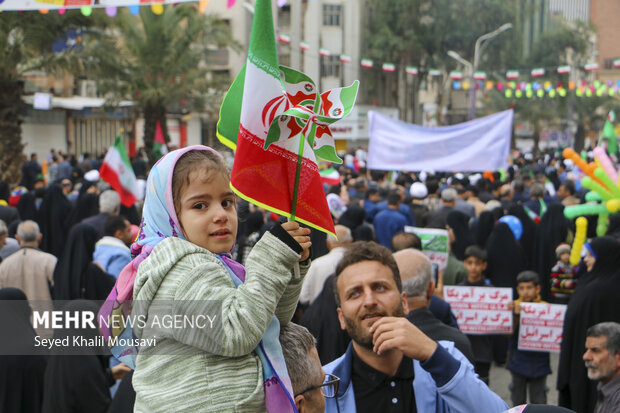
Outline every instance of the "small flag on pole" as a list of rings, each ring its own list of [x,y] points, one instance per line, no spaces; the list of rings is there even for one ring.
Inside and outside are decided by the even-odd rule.
[[[510,80],[515,80],[519,78],[519,71],[515,70],[510,70],[506,72],[506,78]]]
[[[614,59],[613,63],[613,67],[616,68],[620,68],[620,58],[616,59]]]
[[[592,71],[600,69],[598,63],[594,62],[590,62],[585,65],[584,68],[587,71]]]
[[[486,73],[483,71],[478,71],[474,72],[474,80],[486,80]]]
[[[440,76],[441,74],[440,70],[436,69],[429,69],[428,74],[431,76]]]
[[[383,63],[382,67],[382,71],[391,73],[395,71],[395,65],[391,63]]]
[[[373,61],[369,59],[362,59],[360,63],[362,67],[367,68],[372,68],[373,66]]]
[[[121,132],[116,137],[114,143],[109,149],[105,157],[102,165],[99,171],[100,178],[107,182],[120,196],[121,202],[124,206],[129,207],[136,203],[138,194],[136,177],[133,170],[121,138]]]
[[[350,63],[351,61],[351,57],[349,55],[345,54],[341,54],[339,60],[343,63]]]
[[[156,125],[156,129],[154,138],[154,142],[152,152],[154,159],[159,160],[163,156],[168,153],[168,149],[166,145],[162,128],[159,119]]]
[[[406,73],[407,75],[416,76],[418,75],[418,68],[414,66],[407,66],[406,69]]]
[[[531,74],[532,77],[540,77],[544,76],[545,72],[545,69],[543,68],[534,68],[536,69],[532,69]]]
[[[557,69],[557,73],[560,74],[566,74],[571,72],[571,66],[569,65],[562,65],[564,66],[559,66]]]
[[[301,41],[299,45],[300,49],[304,51],[310,50],[309,49],[309,43],[305,42],[306,41]]]
[[[278,41],[282,43],[289,44],[291,40],[290,36],[284,33],[280,33],[279,35],[278,33]]]
[[[327,57],[330,56],[330,51],[328,49],[324,48],[320,48],[319,51],[319,55],[323,57]]]
[[[462,72],[454,70],[450,72],[450,78],[453,80],[462,80],[463,76]]]
[[[341,179],[340,175],[336,169],[332,168],[327,168],[329,169],[321,170],[320,172],[321,182],[328,185],[333,186],[338,185],[341,183]]]

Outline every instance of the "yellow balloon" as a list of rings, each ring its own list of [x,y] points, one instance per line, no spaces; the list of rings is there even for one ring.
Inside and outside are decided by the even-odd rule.
[[[570,258],[570,263],[574,266],[578,265],[581,257],[581,251],[585,242],[586,238],[587,229],[588,221],[584,216],[577,218],[576,223],[576,231],[574,241],[571,249]]]
[[[92,7],[88,6],[85,6],[81,7],[81,13],[85,16],[90,16],[92,13]]]
[[[164,9],[162,4],[155,4],[151,5],[152,12],[157,15],[161,15],[163,13]]]
[[[511,98],[512,96],[512,90],[510,89],[506,89],[505,93],[505,97],[507,98]]]
[[[522,89],[521,91],[520,89],[515,91],[515,97],[517,98],[521,98],[523,94]]]
[[[612,213],[614,213],[618,212],[619,209],[620,211],[620,199],[616,198],[608,201],[606,203],[607,210]]]

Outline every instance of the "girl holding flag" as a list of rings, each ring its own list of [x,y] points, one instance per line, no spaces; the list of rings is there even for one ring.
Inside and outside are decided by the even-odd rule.
[[[115,287],[99,315],[101,321],[119,314],[129,315],[129,302],[134,299],[130,317],[146,317],[146,325],[132,326],[136,338],[156,337],[156,345],[138,349],[117,346],[111,350],[118,359],[135,368],[133,383],[136,393],[135,411],[242,411],[295,412],[293,396],[279,341],[279,328],[290,321],[295,310],[305,273],[309,267],[310,230],[294,222],[288,222],[274,228],[258,241],[246,260],[247,269],[229,257],[237,231],[235,197],[229,186],[229,172],[220,154],[206,146],[193,146],[168,153],[154,166],[149,175],[140,234],[132,248],[135,258],[121,273]],[[164,328],[153,324],[158,315],[157,302],[171,303],[164,307],[168,313],[187,317],[207,315],[216,321],[208,328]],[[132,337],[131,328],[113,329],[99,322],[105,338]],[[291,270],[299,260],[302,278],[293,278]]]

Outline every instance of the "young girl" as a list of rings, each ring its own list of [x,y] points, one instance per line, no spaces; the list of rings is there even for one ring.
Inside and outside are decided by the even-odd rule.
[[[303,277],[309,266],[309,230],[292,221],[276,226],[259,240],[248,257],[246,269],[226,255],[233,247],[237,229],[237,218],[234,195],[229,186],[229,173],[220,155],[207,146],[193,146],[168,153],[150,171],[139,239],[131,248],[137,257],[121,273],[115,289],[107,300],[119,307],[112,310],[127,312],[122,300],[131,297],[127,290],[132,290],[134,300],[131,317],[147,317],[146,327],[133,325],[134,338],[156,337],[156,345],[141,347],[135,359],[133,382],[136,393],[135,411],[204,411],[285,412],[294,411],[291,388],[278,338],[280,325],[286,325],[293,316],[299,296]],[[153,321],[167,312],[175,315],[216,317],[212,328],[155,328]],[[122,361],[131,363],[131,348],[119,353],[112,351]],[[111,331],[102,326],[104,335],[127,337],[127,332]],[[301,278],[293,278],[291,270],[297,261],[301,261],[300,268]],[[169,304],[156,310],[155,301]],[[104,306],[99,315],[109,315]]]

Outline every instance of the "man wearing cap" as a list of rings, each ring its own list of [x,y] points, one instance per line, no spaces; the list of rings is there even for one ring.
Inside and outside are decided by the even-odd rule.
[[[411,197],[410,209],[411,209],[416,225],[420,227],[425,227],[428,221],[429,211],[428,207],[424,205],[424,200],[428,194],[428,189],[423,183],[419,182],[414,182],[411,186],[409,190]]]

